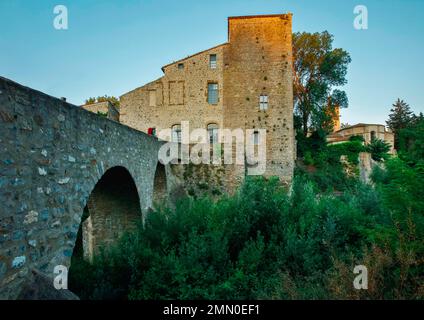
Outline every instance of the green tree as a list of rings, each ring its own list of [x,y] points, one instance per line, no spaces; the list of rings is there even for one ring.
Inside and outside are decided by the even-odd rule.
[[[310,128],[315,129],[320,128],[322,123],[328,122],[330,115],[328,110],[334,109],[335,106],[344,107],[348,107],[348,100],[345,92],[338,89],[332,89],[336,86],[341,86],[347,83],[346,77],[348,64],[352,61],[349,54],[341,48],[332,48],[333,36],[329,33],[325,31],[321,33],[294,33],[293,36],[294,81],[293,85],[295,114],[300,120],[300,131],[305,137]]]
[[[405,160],[414,164],[424,162],[424,118],[422,114],[418,116],[414,116],[411,124],[406,128],[399,130],[399,140],[398,152],[400,157]]]
[[[399,132],[410,124],[413,118],[413,113],[410,109],[409,105],[404,101],[398,98],[398,100],[392,105],[392,109],[390,111],[389,118],[386,122],[387,126],[392,130],[395,136],[395,140],[394,145],[395,149],[398,149],[399,145]]]
[[[391,148],[390,144],[380,139],[374,139],[371,143],[367,145],[366,150],[370,153],[373,160],[378,161],[386,160],[389,156],[389,152]]]

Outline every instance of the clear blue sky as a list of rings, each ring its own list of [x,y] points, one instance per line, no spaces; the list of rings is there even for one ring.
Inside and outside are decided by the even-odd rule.
[[[384,123],[392,103],[399,97],[407,101],[415,112],[424,111],[424,87],[422,78],[424,74],[424,1],[420,0],[218,0],[211,1],[197,0],[44,0],[40,1],[24,0],[0,0],[0,75],[57,97],[66,96],[68,101],[80,105],[87,97],[107,94],[118,96],[162,75],[161,66],[173,61],[227,41],[227,16],[293,12],[293,30],[313,32],[327,30],[335,36],[335,46],[344,48],[351,54],[352,62],[349,68],[347,91],[350,103],[349,109],[342,111],[342,123],[375,122]],[[359,4],[366,5],[369,11],[369,29],[360,31],[353,29],[353,8]],[[60,31],[53,28],[53,7],[59,4],[66,5],[69,11],[69,29]]]

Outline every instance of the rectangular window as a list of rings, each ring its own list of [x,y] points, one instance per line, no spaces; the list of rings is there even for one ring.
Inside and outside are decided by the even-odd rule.
[[[210,62],[209,60],[210,68],[212,69],[216,69],[217,67],[217,55],[215,54],[211,54],[210,57]]]
[[[155,107],[156,105],[156,90],[149,90],[149,106],[151,107]]]
[[[218,84],[216,83],[209,83],[208,86],[208,103],[211,104],[217,104],[218,102]]]
[[[184,69],[184,63],[179,63],[178,66],[179,71],[180,70]]]
[[[261,111],[264,111],[268,109],[268,95],[260,95],[259,107]]]
[[[216,124],[209,124],[207,127],[208,135],[210,144],[214,144],[218,143],[218,125]]]

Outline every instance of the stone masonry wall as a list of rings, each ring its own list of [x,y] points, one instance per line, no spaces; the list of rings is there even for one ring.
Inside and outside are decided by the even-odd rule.
[[[287,14],[238,17],[229,17],[228,22],[229,39],[227,43],[199,53],[168,65],[162,68],[165,75],[161,78],[121,96],[121,122],[143,131],[153,128],[159,130],[169,128],[185,120],[190,122],[190,129],[205,128],[211,123],[217,123],[219,128],[230,129],[266,129],[267,133],[266,146],[267,147],[265,176],[278,176],[284,183],[290,183],[293,175],[295,155],[295,144],[293,124],[292,59],[292,14]],[[243,180],[247,169],[245,164],[225,166],[226,189],[233,192]],[[216,106],[207,104],[207,85],[211,82],[217,82],[219,86],[219,100]],[[268,95],[268,110],[259,110],[259,95]],[[211,69],[209,63],[209,54],[217,54],[217,69]]]
[[[148,128],[156,128],[157,130],[168,129],[182,121],[189,121],[190,129],[207,128],[208,124],[215,123],[222,128],[223,102],[223,49],[225,45],[221,45],[169,65],[163,68],[165,75],[159,79],[127,93],[120,97],[121,110],[120,122],[147,133]],[[210,82],[218,82],[219,94],[219,100],[217,105],[210,105],[207,101],[207,87]],[[209,66],[209,54],[217,54],[217,68],[212,70]],[[150,94],[155,94],[155,106],[150,106]],[[178,64],[184,64],[183,70],[178,68]]]
[[[4,78],[0,78],[0,257],[0,299],[17,297],[32,268],[38,270],[53,278],[53,268],[57,265],[69,265],[83,210],[96,184],[108,169],[116,167],[124,167],[133,179],[137,189],[142,213],[146,214],[147,209],[152,205],[153,184],[160,143],[152,137],[42,93],[20,85]]]
[[[281,15],[237,17],[229,18],[229,45],[225,47],[224,58],[224,127],[250,129],[266,129],[267,164],[265,176],[279,176],[281,180],[290,183],[293,174],[295,154],[294,150],[293,109],[292,74],[292,17],[290,13]],[[265,112],[259,109],[259,95],[268,95],[268,108]],[[240,175],[244,168],[236,167],[234,171],[230,168],[229,173]]]
[[[87,104],[82,106],[81,107],[96,114],[101,113],[107,115],[107,118],[111,120],[118,121],[119,121],[119,113],[115,106],[111,103],[108,101],[104,101],[102,102],[95,103],[91,104]]]

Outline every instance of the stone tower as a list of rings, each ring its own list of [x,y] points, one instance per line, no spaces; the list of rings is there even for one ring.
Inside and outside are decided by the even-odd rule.
[[[338,106],[336,106],[334,111],[333,118],[333,132],[339,131],[341,129],[340,114],[340,107]]]
[[[280,14],[276,15],[246,16],[228,18],[228,44],[224,50],[224,128],[261,129],[266,129],[267,164],[265,176],[277,176],[283,181],[289,184],[292,178],[295,153],[293,121],[292,61],[292,14]],[[243,168],[238,167],[234,170],[233,174],[241,176]]]
[[[167,129],[174,133],[167,140],[178,140],[181,133],[181,120],[190,123],[190,130],[201,128],[207,129],[214,128],[233,131],[260,130],[266,131],[266,169],[260,173],[267,177],[276,176],[285,183],[290,184],[293,176],[295,148],[293,121],[292,48],[292,14],[276,14],[270,15],[228,17],[228,42],[221,44],[166,65],[162,68],[164,75],[160,78],[121,96],[120,122],[149,134]],[[228,190],[234,190],[255,165],[246,165],[244,159],[235,164],[235,147],[233,143],[233,164],[226,165],[222,179]]]

